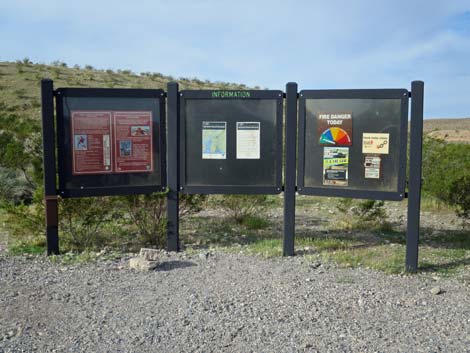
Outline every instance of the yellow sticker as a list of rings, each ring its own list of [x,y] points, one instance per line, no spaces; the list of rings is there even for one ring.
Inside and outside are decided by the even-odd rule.
[[[362,142],[362,153],[389,154],[389,144],[390,142],[388,133],[363,133]]]

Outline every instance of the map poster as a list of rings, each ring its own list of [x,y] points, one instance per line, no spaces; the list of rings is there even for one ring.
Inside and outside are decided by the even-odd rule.
[[[111,112],[101,111],[71,111],[71,118],[72,142],[72,175],[94,174],[112,173],[111,154]]]
[[[362,144],[362,153],[367,154],[367,153],[376,154],[389,154],[389,133],[363,133]]]
[[[237,122],[236,147],[236,159],[260,159],[260,122]]]
[[[152,111],[113,111],[114,119],[114,134],[115,138],[114,145],[114,157],[115,173],[153,172],[153,142],[152,119]]]
[[[202,121],[202,159],[226,159],[226,130],[227,124],[226,122],[210,121]]]
[[[330,146],[352,146],[352,112],[335,112],[337,113],[329,112],[317,112],[317,136],[319,145]]]
[[[380,178],[381,158],[380,156],[374,155],[366,155],[365,158],[364,166],[365,170],[365,174],[364,177],[368,179],[378,179]]]
[[[346,186],[348,185],[348,175],[349,153],[349,147],[324,147],[323,168],[323,185]]]

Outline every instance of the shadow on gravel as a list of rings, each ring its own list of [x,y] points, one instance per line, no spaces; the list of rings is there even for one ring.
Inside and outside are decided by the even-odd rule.
[[[195,263],[187,261],[180,261],[176,260],[174,261],[168,261],[161,263],[157,266],[155,270],[158,271],[169,271],[177,269],[190,267],[197,266]]]

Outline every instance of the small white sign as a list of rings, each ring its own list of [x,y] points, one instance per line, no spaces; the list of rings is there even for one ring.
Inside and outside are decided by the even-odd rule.
[[[390,133],[363,133],[362,144],[362,153],[367,154],[365,153],[382,154],[389,154],[389,146],[390,142],[389,137]]]

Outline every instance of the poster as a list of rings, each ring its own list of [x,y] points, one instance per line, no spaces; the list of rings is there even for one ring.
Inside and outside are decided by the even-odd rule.
[[[105,111],[71,111],[71,118],[72,142],[72,175],[94,174],[112,173],[111,154],[112,154],[111,147],[112,113]]]
[[[338,113],[319,112],[317,115],[317,135],[319,145],[330,146],[352,146],[352,112],[336,112]]]
[[[114,164],[116,173],[153,172],[153,142],[152,119],[152,111],[117,111],[113,112],[114,124]]]
[[[349,153],[349,147],[324,147],[323,168],[323,185],[346,186],[348,185],[348,175]]]
[[[260,159],[260,122],[237,122],[236,147],[236,159]]]
[[[364,166],[365,170],[365,174],[364,177],[368,179],[379,179],[380,177],[381,161],[381,157],[376,155],[374,156],[370,155],[366,155],[365,158]]]
[[[227,124],[226,122],[212,121],[202,121],[202,159],[226,159],[226,128]]]
[[[389,142],[390,142],[388,133],[363,133],[362,142],[362,153],[367,154],[367,153],[376,154],[389,154]]]

